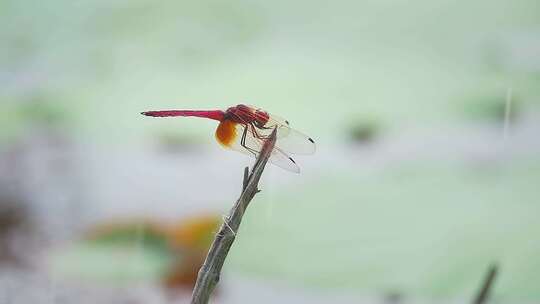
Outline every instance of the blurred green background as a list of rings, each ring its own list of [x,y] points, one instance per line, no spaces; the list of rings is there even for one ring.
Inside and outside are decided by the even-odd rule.
[[[540,175],[540,12],[537,1],[405,1],[401,0],[365,1],[77,1],[54,0],[45,2],[0,1],[0,154],[5,192],[28,203],[33,218],[41,225],[58,227],[42,238],[67,242],[100,220],[146,215],[144,208],[132,210],[141,201],[180,217],[202,210],[225,214],[239,191],[242,166],[251,161],[221,150],[213,141],[214,123],[195,119],[160,120],[141,117],[140,111],[163,109],[223,109],[239,103],[251,103],[288,119],[292,125],[317,140],[318,152],[314,156],[298,158],[304,172],[298,177],[274,167],[267,171],[259,194],[250,208],[225,270],[243,277],[282,281],[296,287],[376,296],[393,292],[420,299],[468,298],[475,292],[488,265],[496,261],[502,269],[493,295],[502,302],[540,299],[539,189]],[[65,172],[64,153],[58,165],[41,169],[40,165],[51,160],[42,156],[43,145],[68,150],[69,172],[84,172],[74,189],[71,176],[52,179],[48,172]],[[68,226],[55,208],[78,209]],[[49,133],[57,139],[42,143]],[[157,154],[155,146],[170,153]]]

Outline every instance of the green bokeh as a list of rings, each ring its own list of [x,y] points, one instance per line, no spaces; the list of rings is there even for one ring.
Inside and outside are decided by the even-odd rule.
[[[510,88],[515,96],[517,116],[538,110],[540,99],[540,72],[534,57],[524,59],[514,53],[538,42],[540,15],[537,0],[415,1],[231,1],[78,1],[56,0],[44,2],[10,0],[0,2],[0,143],[10,142],[33,128],[51,128],[82,139],[117,145],[156,137],[173,146],[198,142],[212,144],[215,122],[195,120],[164,120],[159,123],[138,115],[140,111],[170,108],[224,108],[242,102],[256,105],[287,118],[292,126],[329,145],[351,139],[357,127],[376,126],[378,134],[398,133],[408,125],[431,131],[439,127],[501,123],[501,106]],[[352,166],[343,172],[332,172],[332,163],[327,163],[328,175],[308,181],[301,187],[278,193],[265,190],[251,207],[227,267],[260,276],[280,278],[326,288],[343,288],[374,292],[396,290],[417,295],[449,296],[472,293],[489,262],[498,261],[503,271],[496,292],[503,297],[540,299],[539,289],[538,226],[538,158],[483,171],[448,162],[418,162],[370,174]],[[144,272],[152,272],[163,264],[153,262]],[[95,251],[80,248],[82,254]]]

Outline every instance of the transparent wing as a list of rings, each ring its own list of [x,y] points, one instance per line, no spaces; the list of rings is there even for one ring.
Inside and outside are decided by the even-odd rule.
[[[279,148],[288,153],[293,154],[313,154],[316,150],[316,146],[314,141],[308,136],[294,129],[289,128],[288,135],[284,137],[278,138],[276,144]]]
[[[256,158],[261,151],[266,140],[269,136],[262,135],[257,132],[258,130],[251,125],[237,124],[236,127],[236,139],[225,147],[251,156]],[[294,160],[284,151],[278,147],[276,141],[276,145],[273,150],[269,159],[269,162],[291,172],[299,173],[300,169]]]
[[[290,154],[313,154],[316,150],[316,146],[314,140],[308,136],[290,127],[290,123],[286,120],[276,115],[265,112],[269,117],[267,123],[261,128],[257,127],[257,133],[263,136],[268,137],[276,127],[278,132],[276,133],[277,139],[276,146],[283,151]],[[262,109],[250,106],[255,113],[256,110],[263,111]]]
[[[300,169],[292,157],[289,156],[286,152],[282,151],[279,147],[275,146],[271,156],[269,159],[270,162],[275,165],[282,168],[295,173],[300,173]]]

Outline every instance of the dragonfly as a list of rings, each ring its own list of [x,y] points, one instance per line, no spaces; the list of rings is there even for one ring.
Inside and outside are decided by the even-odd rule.
[[[143,115],[153,117],[197,117],[210,119],[220,121],[215,133],[215,137],[219,144],[228,149],[240,152],[256,157],[260,154],[266,140],[268,140],[273,130],[276,129],[276,143],[269,159],[269,162],[291,172],[299,173],[300,169],[296,162],[290,155],[306,155],[315,153],[316,147],[314,140],[310,137],[290,127],[290,123],[286,120],[254,106],[239,104],[224,110],[163,110],[142,112]]]

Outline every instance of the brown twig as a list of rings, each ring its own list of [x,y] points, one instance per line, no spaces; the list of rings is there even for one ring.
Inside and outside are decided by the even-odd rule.
[[[487,273],[485,277],[481,288],[475,298],[473,302],[473,304],[485,304],[489,296],[490,290],[492,286],[498,271],[498,267],[497,264],[492,264],[489,268]]]
[[[207,304],[215,287],[219,282],[221,270],[228,253],[234,241],[244,213],[250,202],[258,191],[258,183],[263,171],[275,145],[276,137],[276,130],[274,130],[264,145],[249,176],[248,173],[249,168],[245,167],[242,192],[229,214],[224,221],[215,237],[207,256],[199,271],[195,287],[193,291],[191,304]]]

